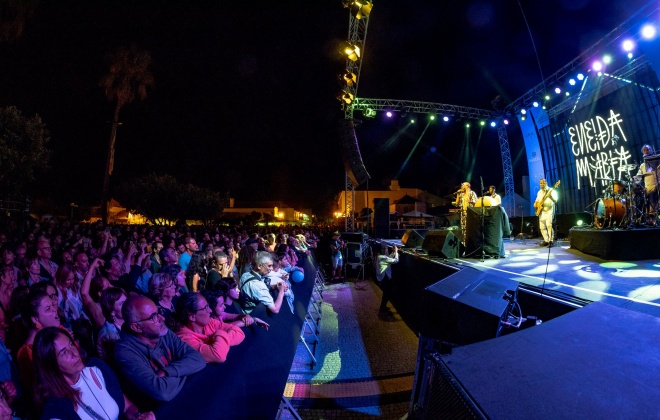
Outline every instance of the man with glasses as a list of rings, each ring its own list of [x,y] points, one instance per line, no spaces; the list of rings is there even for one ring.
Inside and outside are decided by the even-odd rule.
[[[37,241],[37,254],[39,258],[39,263],[41,267],[39,275],[42,281],[55,281],[55,275],[58,269],[58,265],[51,260],[52,256],[52,249],[50,243],[47,239],[41,238]]]
[[[273,268],[273,259],[270,253],[265,251],[258,251],[252,263],[252,269],[241,276],[239,283],[239,302],[244,313],[250,314],[256,306],[262,303],[274,314],[279,313],[283,301],[284,293],[289,290],[286,282],[279,282],[272,288],[277,291],[277,295],[274,300],[270,293],[270,281],[267,276]]]
[[[202,370],[207,364],[201,354],[183,342],[168,328],[153,301],[144,296],[136,295],[128,298],[122,306],[122,313],[124,324],[114,351],[116,365],[123,376],[131,386],[126,389],[132,401],[152,401],[147,407],[152,408],[154,402],[168,401],[174,398],[184,386],[187,376]],[[140,404],[141,410],[146,409]]]

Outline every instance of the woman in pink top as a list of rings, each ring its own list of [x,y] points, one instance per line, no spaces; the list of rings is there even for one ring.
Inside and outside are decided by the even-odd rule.
[[[207,363],[221,363],[226,360],[230,347],[241,343],[245,337],[240,328],[211,317],[211,310],[206,300],[200,293],[192,292],[181,295],[177,302],[175,332],[179,338],[201,353]]]

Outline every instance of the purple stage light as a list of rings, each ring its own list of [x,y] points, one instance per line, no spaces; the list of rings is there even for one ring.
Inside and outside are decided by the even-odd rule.
[[[392,116],[392,112],[388,111],[386,114],[387,117],[391,118]]]

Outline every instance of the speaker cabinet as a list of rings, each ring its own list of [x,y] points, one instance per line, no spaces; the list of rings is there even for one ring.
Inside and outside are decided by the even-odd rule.
[[[361,232],[342,232],[341,235],[341,239],[346,242],[349,243],[362,243],[366,241],[367,235]]]
[[[350,242],[346,244],[346,253],[347,251],[346,260],[346,264],[362,264],[363,247],[363,243],[350,243]]]
[[[427,233],[422,245],[422,249],[426,250],[430,256],[438,256],[449,259],[458,257],[460,246],[459,240],[454,234],[452,230],[432,230]]]
[[[390,237],[389,224],[390,224],[389,203],[389,198],[376,198],[373,200],[374,206],[374,236],[377,238],[386,239]]]
[[[420,233],[413,229],[406,230],[401,239],[402,244],[406,247],[411,248],[416,248],[421,247],[424,241],[424,237]]]
[[[511,300],[517,298],[518,282],[488,274],[472,268],[467,267],[426,288],[423,293],[422,308],[424,323],[421,334],[428,338],[432,338],[459,345],[469,344],[497,337],[501,327],[500,321],[508,316],[508,309],[511,304]]]

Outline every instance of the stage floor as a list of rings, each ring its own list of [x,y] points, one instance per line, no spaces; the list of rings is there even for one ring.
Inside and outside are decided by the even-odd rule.
[[[591,301],[598,301],[660,317],[660,260],[622,261],[608,261],[571,249],[567,240],[552,248],[539,247],[540,239],[529,239],[524,242],[518,239],[512,242],[505,240],[506,257],[502,259],[486,259],[482,262],[478,259],[457,258],[448,261],[455,264],[470,266],[494,275],[550,290],[557,291]]]

